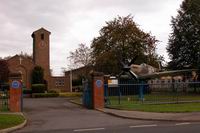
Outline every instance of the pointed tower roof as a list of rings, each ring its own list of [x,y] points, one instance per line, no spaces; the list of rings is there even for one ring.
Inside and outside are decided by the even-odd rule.
[[[41,28],[37,30],[32,33],[32,37],[34,37],[35,34],[42,32],[48,32],[46,33],[51,34],[51,32],[42,27]]]

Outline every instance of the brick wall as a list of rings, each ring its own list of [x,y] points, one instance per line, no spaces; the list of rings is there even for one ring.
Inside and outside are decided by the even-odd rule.
[[[51,77],[51,80],[50,89],[55,90],[61,92],[59,91],[64,92],[70,92],[70,81],[69,77],[68,77],[62,76],[64,77]]]
[[[31,88],[31,74],[34,67],[35,66],[32,60],[28,58],[22,56],[16,55],[12,57],[13,58],[8,59],[8,63],[10,72],[13,73],[20,72],[22,74],[22,78],[24,86],[29,89]],[[20,59],[21,57],[21,61],[20,63]]]

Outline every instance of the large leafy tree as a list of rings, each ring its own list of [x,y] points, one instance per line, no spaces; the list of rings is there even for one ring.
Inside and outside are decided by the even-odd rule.
[[[106,74],[117,74],[121,70],[120,61],[127,62],[131,60],[136,57],[138,57],[135,63],[139,64],[144,62],[152,65],[157,66],[158,63],[156,62],[157,56],[155,52],[156,45],[157,41],[153,35],[152,37],[150,33],[146,33],[140,29],[138,25],[133,21],[133,17],[129,16],[123,17],[118,17],[111,21],[107,22],[105,26],[100,30],[100,35],[93,40],[92,43],[91,47],[93,51],[92,50],[92,54],[94,61],[95,67],[97,71],[101,71],[105,73]]]
[[[184,0],[181,5],[179,11],[178,9],[178,14],[176,17],[172,17],[171,25],[172,27],[172,32],[169,38],[169,43],[167,49],[167,50],[171,59],[171,62],[169,62],[169,67],[172,69],[184,69],[185,67],[190,68],[198,68],[200,63],[200,12],[200,1],[198,0]]]
[[[9,74],[9,70],[7,61],[3,59],[0,59],[0,83],[3,83],[8,82]]]

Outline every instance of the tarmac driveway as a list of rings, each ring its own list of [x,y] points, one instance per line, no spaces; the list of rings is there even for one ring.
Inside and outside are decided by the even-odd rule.
[[[77,129],[92,128],[105,128],[109,127],[109,128],[113,127],[117,128],[122,127],[125,125],[149,124],[151,124],[151,122],[147,121],[131,120],[118,118],[108,115],[105,114],[98,111],[85,109],[77,105],[73,104],[69,102],[69,99],[65,98],[43,98],[41,99],[24,99],[24,108],[25,114],[28,120],[27,126],[24,128],[15,132],[20,133],[28,133],[39,132],[43,133],[47,132],[50,133],[73,132],[77,130]]]

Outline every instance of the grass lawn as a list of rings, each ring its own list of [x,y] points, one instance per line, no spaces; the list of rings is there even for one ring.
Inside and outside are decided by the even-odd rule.
[[[161,112],[174,113],[193,112],[200,112],[200,101],[200,95],[192,95],[194,94],[188,95],[179,95],[177,98],[177,95],[165,95],[167,94],[161,95],[154,95],[150,94],[152,95],[145,95],[145,100],[142,104],[142,102],[138,100],[138,96],[137,95],[133,96],[123,96],[122,95],[120,105],[118,99],[120,97],[116,96],[110,96],[109,98],[108,96],[110,104],[106,106],[108,107],[115,108],[115,109],[130,110],[140,111],[151,112]],[[81,101],[81,97],[77,97],[79,98],[75,98],[71,101],[81,104],[82,103]],[[179,102],[184,101],[199,101],[199,102],[195,103],[196,102],[192,103],[188,102],[189,103],[179,103],[177,104],[172,102],[176,102],[178,100]],[[169,102],[171,104],[166,104]]]
[[[163,93],[165,94],[153,94],[145,95],[145,97],[144,97],[146,101],[165,101],[163,102],[168,101],[178,101],[176,100],[181,101],[197,101],[199,100],[200,102],[200,95],[198,94],[167,94]]]
[[[77,97],[71,100],[71,101],[78,104],[82,104],[82,98],[81,97]]]
[[[0,130],[3,129],[15,126],[20,124],[24,122],[24,120],[25,120],[23,116],[19,115],[9,114],[0,114]]]
[[[130,110],[140,111],[151,112],[169,112],[167,113],[171,112],[173,113],[190,112],[199,112],[200,110],[200,103],[190,103],[174,104],[156,104],[152,105],[148,104],[141,104],[125,103],[127,104],[122,103],[122,104],[118,105],[120,104],[111,105],[107,107],[109,107],[117,109]]]
[[[109,100],[110,104],[106,105],[109,107],[118,109],[129,110],[141,111],[152,112],[199,112],[200,110],[200,95],[183,95],[176,97],[178,96],[168,95],[145,95],[145,99],[144,102],[138,100],[138,96],[122,96],[119,105],[119,97],[109,97]],[[199,101],[199,104],[198,102],[194,103],[196,102],[180,103],[182,102],[186,102],[189,101]],[[178,101],[179,103],[174,103]]]
[[[145,96],[144,94],[144,99],[143,103],[152,103],[167,102],[188,101],[200,101],[200,95],[190,94],[185,95],[183,94],[178,94],[180,95],[174,94],[146,94]],[[133,103],[137,103],[142,101],[139,101],[139,96],[137,95],[133,95],[131,96],[121,96],[120,99],[122,102],[132,101]],[[116,103],[114,102],[118,102],[119,98],[118,96],[110,96],[107,98],[111,100],[109,101]]]

